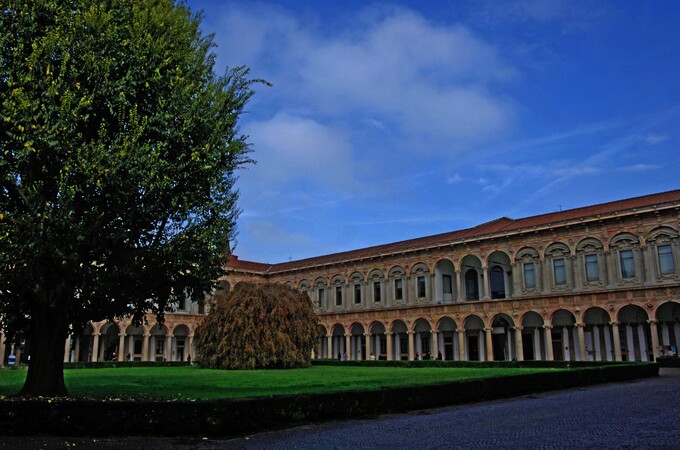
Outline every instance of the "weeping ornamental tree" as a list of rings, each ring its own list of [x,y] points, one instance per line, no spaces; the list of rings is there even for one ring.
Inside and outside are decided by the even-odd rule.
[[[87,322],[133,315],[139,321],[148,310],[159,315],[181,294],[201,298],[221,274],[237,214],[234,170],[249,162],[249,147],[236,124],[253,92],[246,68],[235,68],[219,78],[214,73],[213,40],[199,31],[200,17],[171,0],[6,0],[0,11],[0,327],[11,333],[21,333],[30,340],[31,359],[22,395],[64,395],[63,362],[65,337]]]
[[[265,284],[238,283],[230,294],[216,297],[209,313],[195,331],[196,362],[203,367],[222,369],[284,369],[311,366],[311,354],[317,334],[318,319],[306,294],[280,284],[269,283]]]

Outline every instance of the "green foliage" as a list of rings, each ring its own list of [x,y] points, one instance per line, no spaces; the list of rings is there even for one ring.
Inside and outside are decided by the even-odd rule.
[[[196,330],[194,343],[197,353],[196,362],[203,367],[226,369],[249,369],[306,367],[310,365],[311,353],[317,333],[318,320],[306,294],[279,284],[270,283],[264,284],[238,283],[227,297],[217,298],[208,315]]]
[[[247,68],[238,67],[217,78],[213,72],[212,37],[200,34],[200,18],[172,0],[8,0],[0,10],[0,325],[11,332],[28,331],[32,341],[32,364],[44,360],[44,353],[57,353],[69,327],[78,328],[88,321],[132,315],[140,319],[148,309],[160,316],[177,295],[192,294],[199,298],[211,289],[211,281],[220,277],[237,214],[234,170],[250,161],[247,139],[239,133],[237,121],[252,94]],[[39,345],[46,333],[56,344],[53,349]]]

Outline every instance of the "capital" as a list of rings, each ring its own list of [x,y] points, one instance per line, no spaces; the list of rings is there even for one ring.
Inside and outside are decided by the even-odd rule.
[[[657,325],[659,321],[657,320],[649,320],[646,322],[650,324],[651,325],[657,326],[655,325]]]
[[[609,324],[610,325],[613,327],[619,327],[617,326],[621,323],[617,321],[610,321]]]

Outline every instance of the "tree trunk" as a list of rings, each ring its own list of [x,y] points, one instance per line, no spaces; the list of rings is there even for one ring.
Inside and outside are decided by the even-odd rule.
[[[30,358],[26,382],[18,395],[28,397],[34,397],[38,396],[51,397],[64,396],[68,395],[64,382],[63,369],[63,364],[65,341],[67,334],[67,327],[63,313],[54,308],[38,307],[31,316],[30,343]]]

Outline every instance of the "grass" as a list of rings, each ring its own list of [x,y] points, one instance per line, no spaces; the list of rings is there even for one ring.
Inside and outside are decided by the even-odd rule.
[[[355,390],[373,390],[385,387],[392,387],[435,384],[459,380],[507,376],[564,369],[488,368],[417,368],[326,366],[314,366],[306,369],[280,370],[230,371],[203,369],[195,367],[159,367],[74,369],[64,370],[66,387],[71,395],[79,397],[104,398],[130,397],[180,399],[240,399],[248,397]],[[0,370],[0,396],[8,396],[18,393],[25,379],[26,369]]]

